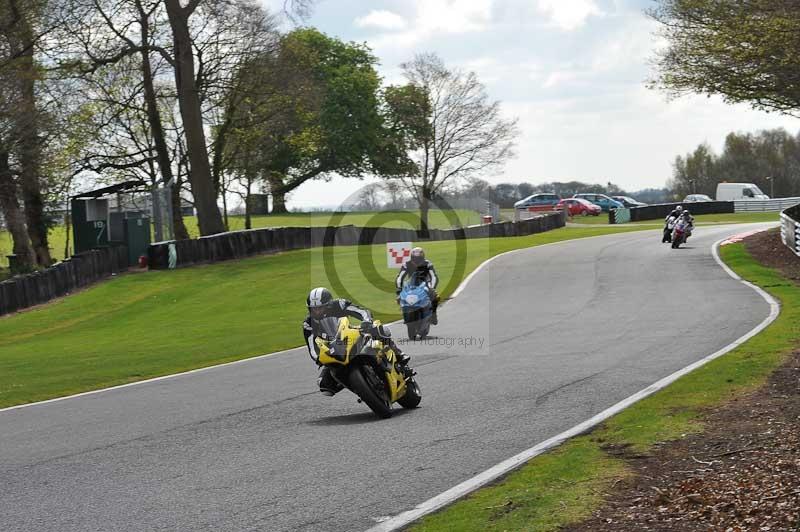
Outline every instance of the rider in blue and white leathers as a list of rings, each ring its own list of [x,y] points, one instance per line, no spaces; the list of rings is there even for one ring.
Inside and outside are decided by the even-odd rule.
[[[421,247],[414,247],[411,252],[409,261],[404,263],[397,276],[395,281],[398,298],[403,287],[405,280],[418,272],[431,290],[431,298],[432,312],[431,323],[435,325],[438,323],[437,311],[439,300],[436,290],[439,280],[432,262],[426,259],[424,251]]]

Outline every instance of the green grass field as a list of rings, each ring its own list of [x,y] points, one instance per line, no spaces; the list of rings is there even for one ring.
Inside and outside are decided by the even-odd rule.
[[[443,510],[424,519],[410,530],[418,532],[525,530],[539,532],[554,531],[562,526],[581,521],[602,503],[602,493],[610,489],[616,481],[628,475],[623,461],[610,455],[604,450],[610,446],[645,453],[658,442],[680,439],[684,435],[702,430],[703,412],[763,384],[767,378],[800,344],[800,288],[774,270],[758,265],[741,243],[721,248],[722,258],[742,277],[766,289],[782,303],[781,315],[765,331],[731,352],[713,361],[615,416],[589,434],[574,438],[555,450],[536,458],[498,483],[479,491]]]
[[[417,211],[383,211],[377,212],[331,213],[293,213],[277,215],[253,216],[252,221],[253,228],[276,227],[345,225],[352,225],[364,227],[375,227],[418,228],[419,222],[419,215]],[[468,210],[455,210],[451,211],[431,210],[429,214],[429,224],[431,228],[446,229],[456,226],[466,226],[480,223],[480,216],[477,212]],[[49,229],[49,240],[52,256],[57,260],[63,260],[66,240],[66,230],[62,224]],[[9,232],[0,231],[0,267],[7,267],[7,255],[11,253],[12,245]],[[199,231],[196,216],[183,218],[191,237],[195,238],[199,236]],[[231,231],[245,229],[244,216],[230,216],[228,224]]]
[[[397,271],[386,268],[385,246],[355,246],[335,248],[317,248],[169,271],[158,271],[127,274],[41,307],[0,319],[0,407],[19,404],[143,379],[244,358],[301,345],[300,325],[305,313],[304,300],[310,288],[321,285],[332,287],[338,296],[349,297],[372,310],[382,320],[396,319],[400,315],[394,301],[393,279]],[[506,251],[570,239],[643,229],[633,226],[621,228],[566,228],[524,237],[436,242],[425,245],[427,254],[436,264],[444,297],[451,293],[462,279],[485,259]]]

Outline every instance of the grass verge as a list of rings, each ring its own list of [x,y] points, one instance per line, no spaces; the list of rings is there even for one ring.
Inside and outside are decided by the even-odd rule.
[[[775,222],[779,220],[779,212],[745,212],[743,213],[713,214],[699,215],[695,216],[696,223],[709,224],[744,223]],[[608,225],[608,213],[603,213],[599,216],[574,217],[572,223],[584,225]],[[630,225],[661,225],[662,221],[657,219],[655,220],[645,220],[631,223]]]
[[[387,227],[416,229],[419,224],[419,212],[412,210],[397,211],[357,212],[335,214],[330,212],[308,213],[289,213],[285,214],[252,216],[252,228],[313,226],[342,225],[352,225],[364,227]],[[434,209],[429,212],[429,224],[431,228],[446,229],[456,226],[465,226],[481,223],[480,216],[476,211],[461,209],[446,211]],[[63,260],[66,243],[66,230],[64,225],[56,225],[50,228],[48,236],[52,257],[57,260]],[[0,231],[0,267],[7,267],[7,255],[11,253],[12,245],[10,234],[5,231]],[[191,237],[196,238],[200,235],[196,216],[186,216],[184,222]],[[244,216],[229,216],[228,221],[230,231],[242,230],[245,228]],[[72,241],[68,246],[72,249]]]
[[[622,452],[647,453],[656,443],[680,438],[684,435],[702,430],[704,411],[763,384],[771,373],[783,363],[800,342],[800,288],[774,270],[758,264],[740,243],[721,247],[722,259],[743,278],[760,286],[782,302],[782,313],[767,329],[738,348],[702,367],[610,419],[591,433],[572,439],[558,449],[536,458],[498,483],[483,489],[416,524],[410,530],[430,532],[455,530],[470,531],[521,530],[543,532],[581,521],[602,503],[602,493],[628,474],[622,460],[614,457]]]
[[[380,319],[391,320],[400,316],[394,300],[394,271],[386,268],[385,245],[309,249],[164,272],[147,272],[124,275],[47,305],[0,319],[0,408],[165,375],[301,345],[300,325],[305,313],[304,300],[311,286],[330,286],[340,296],[348,297],[371,309]],[[444,297],[452,293],[462,279],[486,259],[502,252],[566,240],[641,229],[636,227],[598,228],[568,228],[522,237],[437,242],[426,244],[426,253],[436,263]]]

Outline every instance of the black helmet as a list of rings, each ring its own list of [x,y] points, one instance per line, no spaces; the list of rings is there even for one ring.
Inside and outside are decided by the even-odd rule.
[[[415,265],[422,265],[425,261],[425,253],[422,247],[414,247],[410,253],[410,262]]]
[[[312,317],[318,319],[324,316],[326,310],[333,300],[333,297],[329,290],[323,287],[318,287],[310,291],[306,302],[309,313]]]

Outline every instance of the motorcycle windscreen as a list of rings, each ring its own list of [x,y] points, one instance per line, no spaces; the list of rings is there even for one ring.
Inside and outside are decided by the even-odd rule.
[[[340,318],[334,317],[326,317],[320,320],[320,327],[322,331],[331,338],[335,338],[337,334],[338,326]]]

